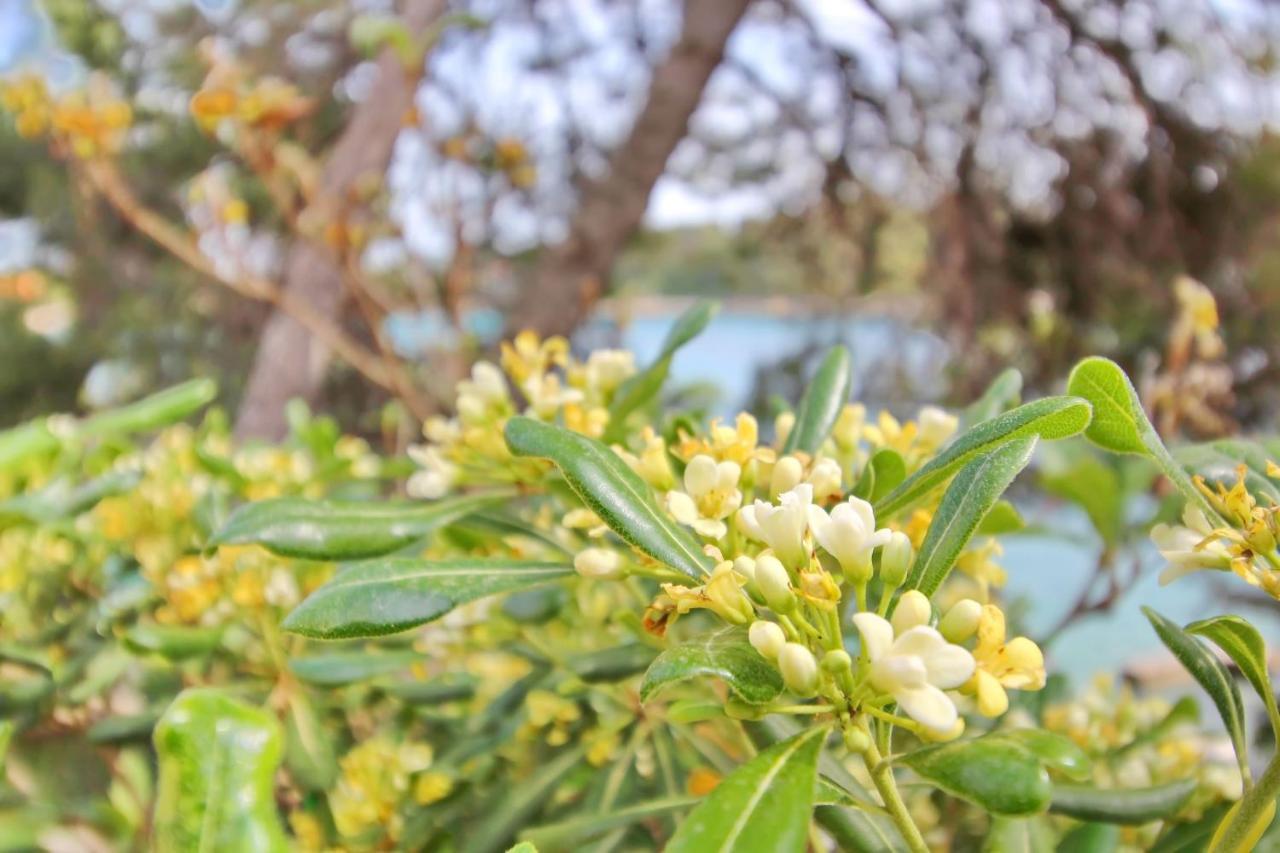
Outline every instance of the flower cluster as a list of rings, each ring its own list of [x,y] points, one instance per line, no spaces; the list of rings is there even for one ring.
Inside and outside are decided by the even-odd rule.
[[[107,77],[96,73],[90,76],[85,86],[56,96],[48,90],[43,78],[33,75],[21,76],[0,86],[0,105],[13,114],[17,130],[24,138],[35,139],[49,137],[57,148],[83,159],[115,153],[121,149],[133,118],[132,107],[119,94]]]

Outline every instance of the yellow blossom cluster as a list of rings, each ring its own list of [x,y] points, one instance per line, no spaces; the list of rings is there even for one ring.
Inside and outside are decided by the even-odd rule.
[[[93,74],[84,86],[57,96],[50,92],[43,78],[35,75],[23,75],[0,85],[0,104],[14,116],[16,128],[21,136],[30,139],[49,137],[56,146],[79,158],[86,159],[117,152],[122,147],[133,118],[132,108],[105,75]]]
[[[447,796],[450,786],[441,774],[430,774],[433,758],[431,746],[422,742],[397,742],[385,736],[375,736],[362,741],[343,756],[340,762],[341,775],[329,799],[335,827],[352,849],[379,849],[386,841],[395,842],[400,836],[404,824],[403,807],[422,798],[429,803]]]

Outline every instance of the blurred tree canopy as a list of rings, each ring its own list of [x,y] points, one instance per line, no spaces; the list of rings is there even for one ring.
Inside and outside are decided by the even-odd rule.
[[[241,435],[279,436],[287,398],[336,401],[349,416],[392,396],[418,417],[438,408],[475,346],[466,315],[478,306],[501,310],[510,329],[570,333],[605,295],[657,292],[803,296],[848,308],[871,293],[907,299],[967,354],[956,393],[966,393],[1009,359],[1042,381],[1084,350],[1109,352],[1129,362],[1162,342],[1178,274],[1203,279],[1221,300],[1239,382],[1260,384],[1274,369],[1276,185],[1276,12],[1263,0],[1222,5],[1208,0],[730,0],[714,3],[441,0],[292,4],[254,0],[114,5],[83,0],[3,0],[6,119],[0,123],[0,217],[35,225],[31,249],[6,251],[0,276],[39,271],[42,293],[1,314],[8,365],[37,358],[47,369],[0,376],[11,420],[70,395],[93,365],[135,365],[159,383],[195,372],[217,372],[238,405]],[[429,346],[408,351],[389,336],[387,319],[436,310],[453,326]],[[55,309],[53,302],[75,306],[71,331]]]

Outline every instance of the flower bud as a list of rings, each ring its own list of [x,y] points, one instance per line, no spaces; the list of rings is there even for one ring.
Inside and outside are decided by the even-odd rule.
[[[735,571],[749,582],[755,581],[756,567],[755,559],[745,555],[734,558],[733,567]]]
[[[852,667],[852,659],[848,652],[842,649],[834,649],[827,652],[824,656],[821,665],[823,670],[829,674],[833,675],[837,675],[843,672],[851,671]]]
[[[945,742],[953,740],[957,738],[964,733],[965,727],[965,721],[963,717],[959,717],[949,730],[939,730],[922,727],[919,733],[922,739],[928,742]]]
[[[755,572],[755,581],[770,608],[780,614],[790,613],[795,607],[795,596],[790,587],[790,580],[785,568],[777,558],[769,554],[765,554],[756,559]]]
[[[770,495],[775,496],[791,490],[803,480],[803,465],[797,457],[788,455],[778,459],[774,466],[770,480]]]
[[[604,548],[587,548],[577,554],[574,559],[574,567],[578,574],[584,577],[600,579],[618,578],[621,574],[621,556],[618,552]]]
[[[851,752],[862,753],[866,751],[871,744],[870,738],[867,732],[859,727],[845,730],[843,737],[845,745]]]
[[[788,642],[783,647],[778,657],[778,664],[784,681],[789,689],[802,696],[808,696],[816,692],[818,681],[818,666],[815,658],[808,648],[797,643]]]
[[[932,606],[928,598],[922,593],[917,590],[909,590],[901,595],[891,620],[895,635],[899,636],[912,628],[928,624],[932,616]]]
[[[776,660],[782,649],[786,644],[786,637],[780,626],[775,623],[763,620],[759,620],[752,623],[749,629],[748,636],[751,645],[764,657],[771,660]]]
[[[671,721],[678,723],[692,723],[701,722],[719,717],[724,714],[724,707],[718,702],[709,702],[698,700],[678,700],[667,707],[666,717]]]
[[[735,696],[728,699],[724,707],[726,715],[734,719],[752,721],[762,719],[768,712],[767,706],[755,705],[743,701]]]
[[[777,415],[774,422],[776,441],[780,444],[785,444],[791,430],[794,426],[796,419],[794,412],[788,411],[784,411]]]
[[[939,628],[940,632],[947,641],[954,644],[958,644],[967,640],[976,632],[983,609],[980,603],[972,599],[961,599],[950,608],[940,621]]]
[[[880,576],[886,586],[891,589],[899,587],[905,580],[912,566],[914,558],[914,550],[908,536],[900,531],[894,531],[881,551]]]

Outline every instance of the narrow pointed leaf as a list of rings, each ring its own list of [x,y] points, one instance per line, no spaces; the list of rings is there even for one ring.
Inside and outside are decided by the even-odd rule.
[[[622,436],[626,417],[631,413],[645,406],[658,395],[667,378],[672,360],[676,352],[703,331],[718,311],[718,304],[703,300],[682,313],[670,329],[659,352],[652,363],[642,371],[624,381],[615,391],[609,407],[609,423],[605,437],[608,442],[616,441]]]
[[[1030,436],[1054,440],[1078,434],[1089,424],[1091,410],[1088,402],[1078,397],[1050,397],[1025,404],[974,426],[960,435],[940,453],[875,505],[876,518],[888,519],[925,497],[952,477],[970,460],[1014,440]]]
[[[540,849],[553,850],[570,850],[610,830],[633,825],[638,822],[684,811],[697,804],[698,799],[689,797],[670,797],[626,806],[601,814],[584,814],[553,823],[525,830],[521,834],[525,841]]]
[[[325,729],[315,708],[302,691],[290,691],[285,719],[285,762],[292,775],[305,787],[317,791],[326,791],[332,787],[338,775],[338,763],[330,733]]]
[[[283,851],[289,849],[280,822],[274,795],[274,777],[281,758],[281,732],[274,716],[214,689],[201,688],[184,691],[174,700],[155,729],[154,739],[158,758],[159,774],[153,831],[153,849],[159,853],[224,850]]]
[[[1057,853],[1110,853],[1118,849],[1120,840],[1120,829],[1116,824],[1098,823],[1086,823],[1076,827],[1064,836],[1057,848]]]
[[[748,642],[746,632],[740,629],[726,629],[669,649],[661,653],[647,669],[640,690],[642,703],[669,685],[698,677],[712,676],[723,680],[740,699],[751,704],[769,703],[781,693],[783,685],[779,671]]]
[[[516,833],[537,815],[567,775],[583,761],[583,747],[576,747],[564,751],[539,766],[530,778],[508,786],[505,792],[492,806],[487,820],[477,822],[472,834],[465,838],[459,849],[465,853],[496,853],[506,849]]]
[[[1129,825],[1138,825],[1165,818],[1175,813],[1194,793],[1197,787],[1196,779],[1192,778],[1152,787],[1133,789],[1101,789],[1090,786],[1059,783],[1055,785],[1050,808],[1051,812],[1084,821]]]
[[[1217,441],[1180,447],[1173,450],[1174,458],[1190,470],[1203,475],[1210,480],[1233,482],[1241,465],[1245,466],[1245,480],[1248,490],[1252,493],[1280,503],[1280,488],[1267,474],[1267,463],[1270,457],[1267,451],[1257,443],[1240,439],[1223,439]]]
[[[1174,460],[1146,416],[1135,388],[1123,370],[1114,362],[1101,357],[1083,359],[1073,369],[1068,379],[1067,392],[1087,399],[1093,407],[1093,418],[1085,432],[1087,438],[1099,446],[1116,453],[1128,453],[1148,457],[1154,460],[1168,479],[1176,486],[1186,499],[1203,509],[1211,520],[1218,516],[1193,484],[1183,468]]]
[[[1017,405],[1022,391],[1023,381],[1021,373],[1015,368],[1007,368],[996,377],[979,398],[967,407],[961,415],[961,426],[965,429],[992,418]]]
[[[48,426],[48,418],[42,418],[0,431],[0,471],[5,471],[23,461],[51,453],[59,448],[61,441]]]
[[[224,525],[209,541],[210,549],[225,545],[258,544],[279,555],[303,559],[342,561],[372,558],[389,554],[423,538],[432,531],[481,510],[492,508],[511,499],[513,491],[502,491],[457,497],[429,503],[340,501],[281,498],[245,504],[235,510]]]
[[[832,837],[839,845],[837,849],[851,853],[906,853],[910,849],[890,820],[881,814],[875,814],[853,807],[818,805],[815,809],[815,819]]]
[[[652,647],[638,643],[633,643],[568,658],[564,663],[565,667],[586,683],[605,683],[619,681],[644,672],[653,662],[658,655],[657,651]]]
[[[872,455],[868,463],[868,471],[873,478],[864,499],[873,503],[881,499],[901,484],[906,479],[906,466],[902,457],[898,452],[888,448],[883,448]]]
[[[1055,846],[1052,832],[1042,819],[1038,817],[1020,818],[996,817],[992,820],[990,832],[982,848],[983,853],[1053,853]]]
[[[1243,772],[1247,766],[1247,752],[1243,704],[1238,688],[1229,671],[1204,645],[1173,623],[1150,608],[1142,607],[1143,612],[1151,623],[1161,641],[1208,694],[1220,713]]]
[[[1092,760],[1074,741],[1062,735],[1044,730],[1027,728],[1003,730],[986,736],[985,740],[1004,739],[1018,744],[1036,756],[1044,766],[1077,781],[1085,780],[1091,777]]]
[[[548,458],[557,465],[571,488],[617,535],[643,553],[694,579],[702,578],[713,567],[691,532],[679,525],[656,504],[649,486],[608,447],[588,437],[526,417],[513,417],[507,422],[505,433],[508,446],[515,455]]]
[[[1038,758],[1022,745],[1000,738],[983,737],[973,740],[948,743],[919,750],[900,759],[902,763],[946,792],[974,803],[997,815],[1020,816],[1037,814],[1049,806],[1052,790],[1048,775]]]
[[[948,487],[936,511],[904,589],[918,589],[929,597],[939,588],[952,569],[957,558],[1000,497],[1030,460],[1037,441],[1036,436],[1028,436],[1005,443],[989,453],[969,461]]]
[[[492,595],[522,589],[571,575],[573,567],[560,563],[544,563],[514,560],[460,559],[434,562],[405,558],[386,558],[350,565],[304,600],[281,624],[285,630],[318,639],[342,639],[376,637],[399,632],[437,619],[456,607]]]
[[[796,412],[796,420],[783,447],[784,454],[799,451],[811,454],[816,453],[829,434],[838,417],[843,406],[848,402],[852,380],[852,362],[848,349],[842,346],[836,346],[829,351],[806,390]]]
[[[143,623],[134,626],[124,635],[123,643],[126,648],[137,654],[156,654],[172,660],[179,660],[204,656],[210,654],[218,648],[224,632],[219,628],[204,628],[180,625],[168,625],[153,623]]]
[[[336,687],[403,671],[424,658],[422,654],[409,650],[385,651],[361,651],[316,654],[293,658],[289,662],[288,667],[300,680],[320,686]]]
[[[200,410],[217,396],[217,384],[209,379],[195,379],[163,390],[130,404],[105,411],[87,418],[77,426],[76,433],[85,436],[100,436],[114,434],[127,434],[155,429],[180,421]]]
[[[1236,615],[1223,615],[1191,623],[1184,628],[1188,634],[1203,636],[1217,645],[1234,662],[1262,699],[1274,724],[1280,717],[1277,713],[1276,700],[1269,676],[1266,645],[1259,631],[1244,618]]]
[[[669,853],[771,853],[804,850],[812,813],[819,751],[827,732],[826,728],[811,728],[758,754],[727,777],[685,818],[664,850]]]

